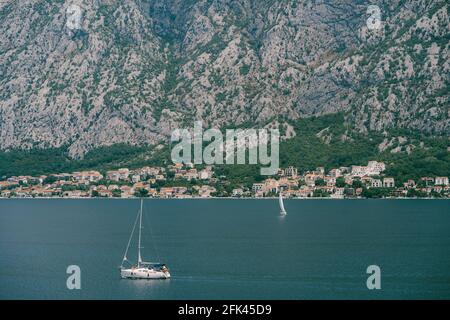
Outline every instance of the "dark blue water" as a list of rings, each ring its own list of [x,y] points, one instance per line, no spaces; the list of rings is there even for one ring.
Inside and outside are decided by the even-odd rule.
[[[146,200],[147,217],[144,230],[144,258],[151,261],[159,260],[169,265],[173,278],[167,281],[136,281],[120,279],[118,269],[139,205],[137,200],[0,200],[0,299],[76,299],[80,298],[107,299],[386,299],[450,298],[450,202],[445,200],[340,200],[286,200],[288,215],[284,218],[279,217],[277,200]],[[381,268],[381,290],[371,291],[366,288],[366,267],[376,264]],[[77,264],[81,269],[81,290],[68,290],[66,286],[66,267]],[[130,257],[135,257],[136,246],[132,246]]]

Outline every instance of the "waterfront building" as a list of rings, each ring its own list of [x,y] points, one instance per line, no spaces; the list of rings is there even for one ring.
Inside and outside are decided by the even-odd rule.
[[[395,187],[395,183],[394,178],[388,177],[387,177],[383,179],[383,187],[387,188],[391,188]]]
[[[449,178],[447,177],[436,177],[435,181],[435,185],[440,186],[448,186],[449,184]]]

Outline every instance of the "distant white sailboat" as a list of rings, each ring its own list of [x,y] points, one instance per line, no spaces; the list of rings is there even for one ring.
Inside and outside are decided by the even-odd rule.
[[[283,200],[281,190],[280,190],[279,194],[279,198],[280,214],[283,215],[287,215],[287,213],[285,209]]]
[[[141,198],[140,208],[133,227],[123,259],[120,268],[120,273],[122,278],[135,279],[166,279],[170,278],[170,274],[168,268],[163,264],[159,263],[143,262],[141,254],[141,237],[142,223],[143,205],[143,201]],[[138,252],[138,259],[137,264],[132,266],[128,268],[124,267],[125,262],[131,263],[130,262],[127,257],[128,251],[138,220],[139,220]]]

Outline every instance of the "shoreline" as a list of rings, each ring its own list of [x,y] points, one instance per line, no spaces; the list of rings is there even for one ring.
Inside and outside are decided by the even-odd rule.
[[[135,200],[142,199],[139,197],[122,198],[106,197],[16,197],[6,198],[0,197],[0,200],[40,200],[38,199],[47,200]],[[450,198],[431,198],[433,197],[415,198],[394,197],[384,198],[338,198],[316,197],[309,197],[307,198],[286,198],[283,200],[321,200],[334,201],[351,200],[450,200]],[[202,197],[176,198],[164,198],[144,197],[143,200],[273,200],[278,200],[278,197],[266,197],[262,198],[248,197],[237,198],[233,197],[210,197],[206,198]]]

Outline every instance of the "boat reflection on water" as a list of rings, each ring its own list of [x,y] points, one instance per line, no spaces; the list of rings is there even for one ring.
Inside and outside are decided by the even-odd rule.
[[[123,259],[120,268],[120,274],[122,278],[127,279],[167,279],[171,277],[169,270],[166,265],[161,263],[145,262],[142,260],[141,251],[141,240],[143,205],[143,199],[141,199],[140,208],[133,227]],[[138,220],[139,220],[138,250],[138,260],[137,265],[133,265],[127,268],[123,265],[130,262],[127,257],[128,252]]]

